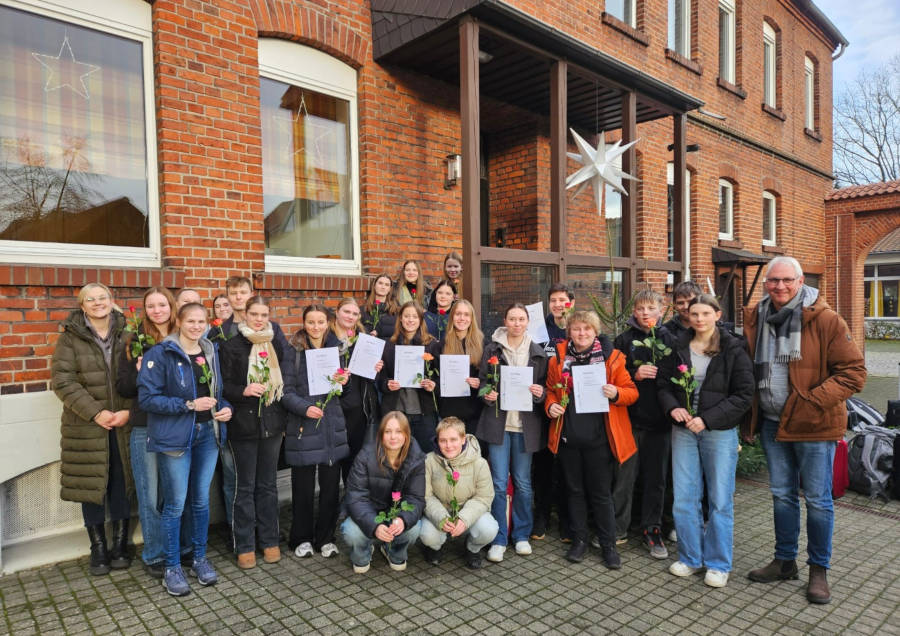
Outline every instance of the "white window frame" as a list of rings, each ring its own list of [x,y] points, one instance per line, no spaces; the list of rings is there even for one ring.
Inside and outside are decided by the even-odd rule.
[[[691,58],[691,4],[692,0],[668,0],[668,16],[671,21],[668,31],[668,48],[686,58]]]
[[[685,168],[685,187],[684,191],[685,227],[685,249],[683,265],[684,265],[686,279],[690,279],[690,268],[691,236],[690,232],[691,224],[691,171]],[[667,186],[674,186],[674,162],[667,162]],[[671,272],[668,278],[672,278]],[[673,280],[667,280],[669,284]]]
[[[763,24],[763,62],[764,104],[777,109],[777,34],[772,26],[765,22]]]
[[[620,16],[607,10],[607,14],[615,18],[620,20],[633,28],[636,28],[636,6],[637,0],[622,0],[623,6],[623,14]]]
[[[726,195],[725,204],[726,202],[726,231],[718,231],[718,238],[721,240],[733,240],[734,236],[734,185],[729,181],[725,179],[719,179],[718,198],[719,205],[717,208],[717,213],[722,204],[723,188],[725,189]]]
[[[804,56],[804,83],[805,105],[805,127],[810,130],[815,130],[815,79],[816,69],[815,64],[808,56]]]
[[[719,14],[719,75],[722,80],[732,84],[736,84],[736,12],[734,0],[719,0],[718,6]],[[727,20],[724,37],[721,22],[724,13]]]
[[[769,216],[769,223],[772,230],[771,238],[767,238],[763,232],[762,238],[762,245],[769,246],[773,246],[777,245],[777,210],[778,206],[777,197],[769,191],[763,191],[763,222]]]
[[[152,6],[144,0],[122,0],[101,3],[91,0],[67,0],[63,3],[33,0],[0,0],[0,4],[69,23],[79,25],[140,43],[142,47],[142,64],[144,97],[148,219],[149,247],[90,245],[29,241],[0,240],[0,263],[30,263],[65,266],[124,267],[159,267],[161,263],[158,168],[157,159],[152,31]]]
[[[260,38],[258,53],[260,76],[305,88],[349,102],[349,116],[351,187],[351,225],[353,233],[353,259],[332,259],[270,255],[265,254],[265,271],[275,273],[303,273],[349,275],[361,275],[361,238],[359,196],[359,159],[357,93],[357,73],[352,67],[316,49],[300,44],[278,39]]]

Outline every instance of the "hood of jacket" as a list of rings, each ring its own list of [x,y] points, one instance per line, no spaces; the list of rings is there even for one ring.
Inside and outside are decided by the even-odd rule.
[[[496,328],[492,335],[492,341],[496,342],[501,345],[505,352],[506,351],[513,352],[519,350],[528,350],[532,341],[531,335],[527,332],[523,335],[523,339],[518,348],[515,349],[510,346],[508,339],[508,330],[504,325]]]
[[[90,328],[87,323],[84,311],[80,309],[76,309],[71,311],[68,317],[61,323],[62,329],[86,341],[93,341],[94,336]],[[125,325],[125,318],[123,314],[117,310],[113,309],[109,315],[110,321],[110,333],[122,330]]]
[[[434,457],[446,470],[450,470],[451,466],[454,469],[472,464],[481,458],[480,446],[475,436],[471,434],[466,434],[466,438],[460,453],[457,457],[449,460],[441,454],[439,449],[434,451]]]
[[[166,352],[180,357],[190,362],[190,356],[182,349],[177,331],[168,335],[160,344],[161,348]],[[198,342],[208,365],[214,370],[215,368],[212,363],[217,357],[217,353],[216,346],[209,340],[205,337],[201,337]],[[210,381],[210,394],[214,396],[218,394],[218,385],[220,380],[214,372]]]

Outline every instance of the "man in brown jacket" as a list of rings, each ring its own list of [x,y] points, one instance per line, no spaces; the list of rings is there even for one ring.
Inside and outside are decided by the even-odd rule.
[[[831,490],[835,447],[845,432],[847,419],[845,400],[862,389],[866,378],[864,358],[852,339],[845,321],[820,298],[816,289],[806,286],[800,264],[793,257],[779,256],[768,263],[765,282],[766,295],[756,307],[744,309],[744,330],[754,367],[757,392],[751,419],[745,437],[750,438],[759,431],[768,464],[773,501],[776,542],[774,560],[766,566],[752,571],[747,575],[752,581],[765,582],[799,578],[796,562],[800,524],[799,490],[802,482],[807,511],[807,549],[810,571],[807,598],[810,603],[829,603],[831,598],[826,575],[830,563],[834,514]]]

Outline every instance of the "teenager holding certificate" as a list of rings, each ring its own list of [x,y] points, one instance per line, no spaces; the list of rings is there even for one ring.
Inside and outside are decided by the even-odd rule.
[[[424,453],[434,450],[434,439],[437,420],[434,393],[437,387],[435,379],[428,377],[428,369],[436,370],[441,344],[429,334],[425,326],[422,307],[416,302],[410,301],[402,305],[394,334],[386,345],[383,359],[384,365],[378,377],[379,387],[383,395],[382,408],[385,412],[400,411],[406,415],[414,438]],[[424,346],[424,355],[432,358],[424,366],[423,378],[418,382],[419,389],[401,385],[410,383],[395,379],[395,372],[398,366],[397,347],[405,345]]]
[[[483,389],[488,382],[492,389],[482,396],[485,403],[478,424],[478,437],[489,444],[489,460],[494,486],[494,497],[490,512],[499,523],[499,530],[488,552],[487,559],[493,562],[501,562],[510,539],[507,521],[507,486],[511,475],[515,490],[512,509],[512,538],[517,555],[529,555],[532,550],[528,541],[533,521],[531,476],[531,455],[540,448],[541,426],[540,410],[534,407],[543,401],[547,359],[541,346],[533,342],[527,331],[528,315],[526,308],[520,302],[507,307],[504,316],[504,325],[494,331],[491,342],[485,346],[480,367],[479,378]],[[527,388],[533,398],[531,410],[506,411],[499,392],[503,366],[512,367],[531,367],[532,379]]]
[[[483,334],[479,328],[473,306],[469,301],[462,299],[453,304],[448,318],[448,329],[442,343],[441,354],[445,356],[452,355],[464,355],[469,357],[469,373],[465,381],[469,388],[468,395],[456,397],[447,397],[442,394],[439,400],[440,413],[442,417],[457,417],[465,423],[467,431],[471,434],[476,434],[478,421],[482,407],[482,403],[477,394],[481,384],[479,377],[479,368],[483,352]],[[483,455],[487,454],[486,446]]]
[[[557,344],[555,355],[550,358],[547,376],[548,395],[545,404],[546,413],[551,419],[548,445],[552,452],[557,452],[562,466],[568,494],[568,512],[573,541],[565,557],[572,562],[582,562],[588,549],[588,505],[598,530],[603,562],[610,569],[620,569],[621,561],[615,547],[615,510],[612,497],[612,482],[616,464],[623,462],[636,452],[627,407],[638,399],[638,391],[625,366],[625,355],[615,349],[609,338],[600,334],[600,319],[594,311],[573,311],[567,319],[567,339]],[[600,387],[602,394],[608,401],[608,412],[596,412],[597,408],[579,402],[573,379],[577,367],[586,365],[605,365],[606,384]]]
[[[394,294],[392,278],[386,273],[382,273],[374,278],[361,311],[361,321],[370,335],[386,340],[393,334],[397,317],[398,307]]]

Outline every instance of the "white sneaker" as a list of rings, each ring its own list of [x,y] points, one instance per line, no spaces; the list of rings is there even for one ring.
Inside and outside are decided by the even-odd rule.
[[[329,558],[335,555],[339,554],[339,550],[337,546],[333,543],[327,543],[322,546],[320,551],[322,556],[325,558]]]
[[[299,558],[304,558],[312,556],[314,552],[311,542],[304,542],[297,546],[294,552],[295,556]]]
[[[394,563],[390,558],[387,550],[384,544],[379,547],[381,553],[387,561],[390,568],[395,571],[404,571],[407,566],[407,562],[405,561],[401,563]]]
[[[667,537],[670,542],[677,542],[677,534],[676,529],[673,528],[670,532]]]
[[[502,562],[506,547],[501,545],[495,544],[490,547],[486,556],[487,560],[497,563]]]
[[[721,571],[709,569],[705,574],[704,583],[708,586],[718,588],[726,587],[728,581],[729,573]]]
[[[353,565],[353,569],[354,573],[359,574],[363,574],[369,571],[370,567],[370,563],[366,563],[366,564],[361,566]]]
[[[680,561],[676,561],[670,565],[669,570],[670,573],[676,576],[683,577],[689,576],[701,570],[702,568],[697,568],[691,567]]]
[[[517,555],[523,555],[523,556],[532,554],[532,548],[529,542],[525,540],[516,542],[515,547],[515,551]]]

